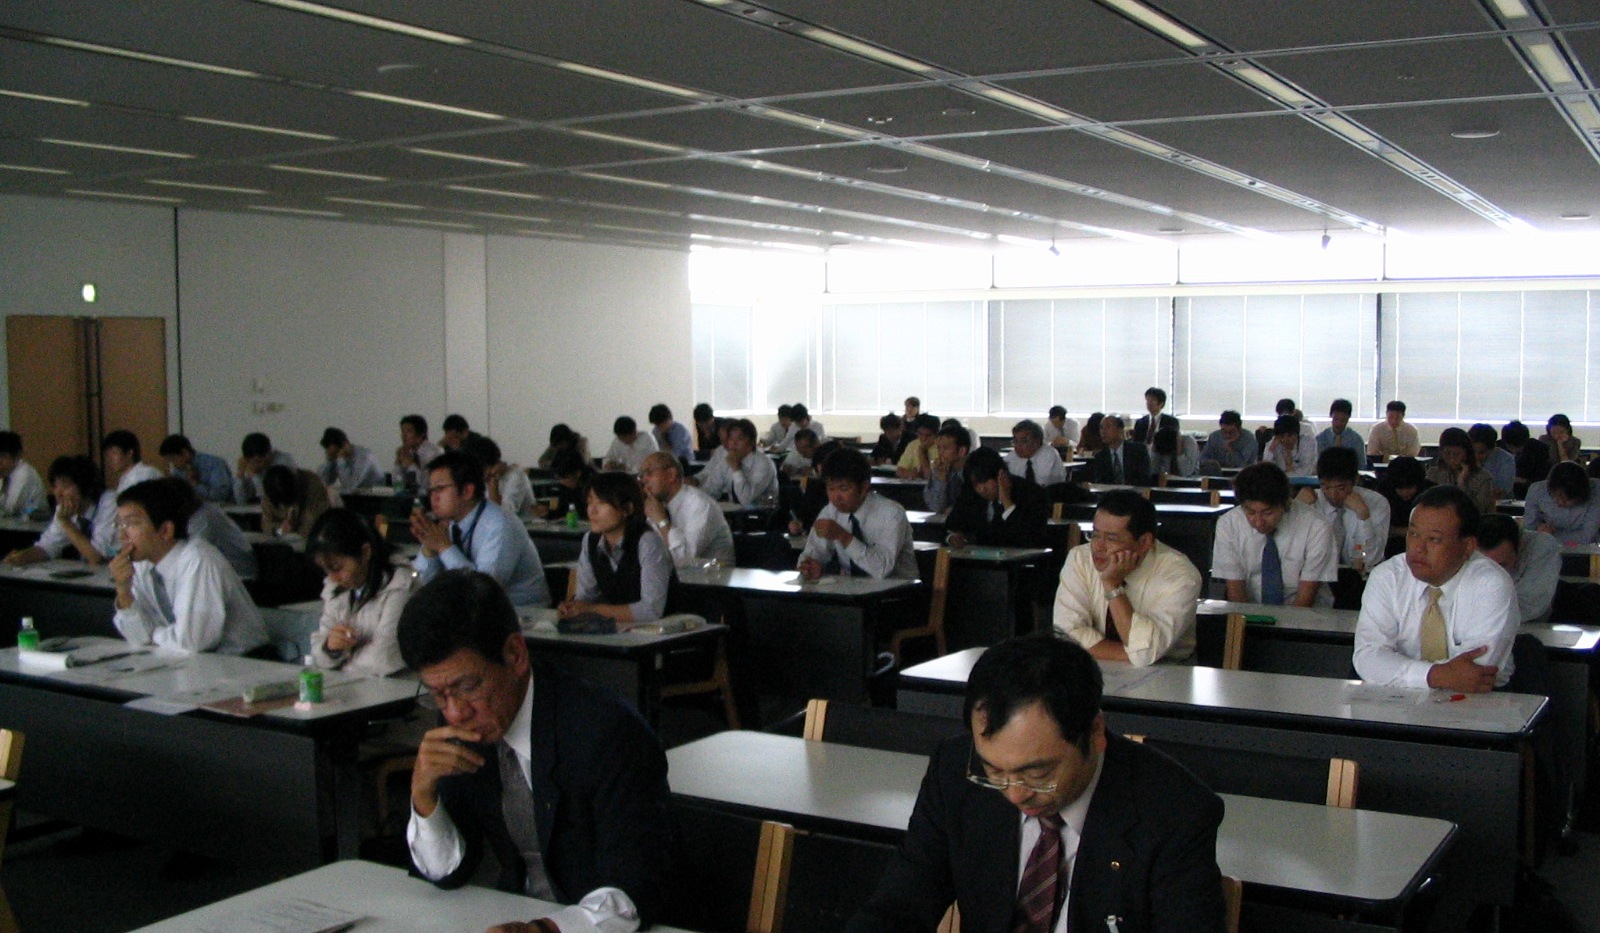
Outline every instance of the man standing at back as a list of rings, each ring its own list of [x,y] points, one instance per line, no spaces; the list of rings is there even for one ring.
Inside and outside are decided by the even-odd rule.
[[[1167,401],[1167,393],[1161,388],[1153,386],[1146,389],[1144,396],[1147,413],[1136,420],[1132,437],[1134,442],[1149,446],[1153,445],[1156,434],[1163,430],[1170,429],[1174,431],[1181,431],[1179,419],[1163,412]]]
[[[537,550],[521,523],[485,497],[482,465],[471,455],[455,450],[435,458],[428,465],[428,494],[435,519],[430,520],[419,507],[411,516],[411,531],[422,547],[413,565],[424,583],[446,570],[475,568],[495,579],[505,590],[513,605],[549,607],[551,603],[548,585]]]
[[[454,889],[470,882],[488,852],[499,871],[489,882],[501,890],[570,905],[542,919],[495,928],[522,933],[629,933],[652,921],[661,907],[673,849],[665,755],[648,726],[617,698],[528,651],[514,609],[499,586],[484,574],[464,570],[445,573],[417,591],[406,604],[397,631],[402,660],[417,673],[444,723],[424,734],[413,771],[408,845],[415,872],[442,888]]]
[[[960,910],[962,929],[974,933],[1220,933],[1224,928],[1224,908],[1216,856],[1216,835],[1224,812],[1221,800],[1163,754],[1108,731],[1099,707],[1103,679],[1097,663],[1076,643],[1041,633],[1002,643],[985,651],[968,678],[964,719],[971,733],[946,740],[932,756],[902,845],[885,870],[874,896],[844,928],[847,933],[905,933],[934,930],[952,901]]]

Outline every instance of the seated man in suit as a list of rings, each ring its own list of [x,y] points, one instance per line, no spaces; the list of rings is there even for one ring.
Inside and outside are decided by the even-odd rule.
[[[872,898],[844,928],[847,933],[932,931],[952,901],[959,907],[962,928],[976,933],[1120,930],[1124,933],[1217,933],[1225,927],[1215,839],[1224,812],[1222,802],[1180,766],[1153,749],[1109,733],[1099,707],[1103,679],[1096,661],[1075,642],[1038,633],[993,646],[978,660],[968,679],[964,717],[972,734],[946,740],[931,758],[902,846],[890,861]]]
[[[979,545],[1015,547],[1045,547],[1046,527],[1049,517],[1049,504],[1042,488],[1024,478],[1014,476],[1006,468],[999,453],[991,448],[981,447],[967,456],[964,474],[966,482],[946,520],[947,540],[952,547]]]
[[[1107,415],[1101,420],[1100,431],[1103,448],[1095,454],[1090,467],[1091,482],[1116,485],[1149,486],[1151,481],[1149,451],[1145,445],[1125,440],[1125,427],[1122,419],[1114,415]]]
[[[514,606],[551,606],[549,589],[540,558],[521,521],[486,499],[482,464],[474,457],[462,451],[450,451],[428,462],[427,490],[434,518],[430,519],[419,507],[411,515],[411,531],[421,547],[413,565],[424,583],[444,570],[475,568],[490,575],[505,589]]]
[[[1308,607],[1334,605],[1330,584],[1337,581],[1339,545],[1333,526],[1318,514],[1315,508],[1291,497],[1292,488],[1285,473],[1272,463],[1260,463],[1242,470],[1235,479],[1234,488],[1237,505],[1218,520],[1213,549],[1212,577],[1225,582],[1227,600]]]
[[[1430,687],[1465,693],[1485,692],[1508,685],[1513,673],[1512,645],[1521,621],[1515,584],[1505,570],[1479,551],[1476,536],[1480,516],[1469,495],[1457,486],[1435,486],[1419,496],[1410,516],[1405,553],[1378,566],[1367,582],[1355,636],[1354,665],[1362,679],[1386,686]]]
[[[1013,449],[1006,457],[1006,466],[1013,475],[1032,481],[1042,487],[1046,487],[1066,482],[1065,466],[1056,448],[1045,446],[1043,428],[1031,419],[1019,422],[1012,427]]]
[[[911,528],[902,505],[871,491],[871,466],[864,454],[843,447],[829,455],[820,468],[829,502],[814,522],[797,566],[804,578],[814,580],[827,573],[870,577],[874,579],[916,579],[918,575]]]
[[[1163,413],[1167,400],[1167,393],[1161,388],[1153,386],[1146,389],[1144,396],[1147,414],[1137,419],[1133,432],[1133,442],[1153,446],[1156,434],[1163,430],[1170,429],[1174,431],[1181,431],[1179,418]]]
[[[403,662],[417,672],[444,724],[425,733],[418,750],[411,788],[412,812],[407,837],[415,873],[449,890],[470,882],[488,851],[499,873],[484,880],[502,890],[571,905],[544,919],[497,928],[541,933],[601,930],[628,933],[652,921],[661,904],[672,848],[666,759],[657,740],[639,716],[609,692],[590,685],[543,656],[530,657],[515,612],[501,587],[486,574],[461,569],[444,573],[412,595],[401,616],[397,635]]]
[[[1096,508],[1092,540],[1071,550],[1062,569],[1056,593],[1053,625],[1057,632],[1085,646],[1096,659],[1127,662],[1144,667],[1163,659],[1182,660],[1193,656],[1196,643],[1196,605],[1203,584],[1199,572],[1184,554],[1156,540],[1157,514],[1153,504],[1133,490],[1115,490],[1103,496]]]
[[[152,645],[187,652],[214,652],[237,655],[250,654],[267,645],[269,632],[239,577],[216,547],[203,540],[189,537],[189,514],[195,498],[185,482],[172,479],[156,479],[137,483],[117,495],[116,524],[122,550],[109,564],[115,588],[113,625],[131,645]]]

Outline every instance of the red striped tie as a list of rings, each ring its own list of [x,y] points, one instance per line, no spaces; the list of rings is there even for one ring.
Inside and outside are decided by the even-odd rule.
[[[1017,905],[1013,920],[1012,933],[1051,933],[1055,926],[1062,901],[1060,880],[1063,852],[1061,833],[1064,822],[1058,811],[1038,816],[1041,834],[1031,853],[1019,887]]]

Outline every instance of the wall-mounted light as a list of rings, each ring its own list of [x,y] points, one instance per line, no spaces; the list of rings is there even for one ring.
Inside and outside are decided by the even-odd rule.
[[[81,296],[83,301],[87,303],[93,303],[97,301],[98,294],[96,286],[92,283],[84,283],[81,288]]]

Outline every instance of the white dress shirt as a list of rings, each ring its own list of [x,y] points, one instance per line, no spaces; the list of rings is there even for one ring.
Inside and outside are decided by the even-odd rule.
[[[1292,601],[1301,580],[1332,582],[1337,581],[1338,547],[1333,528],[1310,506],[1292,499],[1276,531],[1286,601]],[[1214,579],[1246,581],[1250,601],[1261,602],[1261,560],[1266,538],[1249,525],[1244,509],[1241,504],[1225,514],[1218,522],[1215,536],[1211,574]],[[1322,585],[1313,605],[1332,606],[1333,599],[1330,587]]]
[[[365,447],[353,446],[349,457],[342,456],[331,461],[325,460],[319,468],[318,475],[329,489],[348,493],[362,488],[383,485],[383,474],[373,459],[370,451]]]
[[[1035,474],[1034,480],[1038,485],[1043,486],[1066,482],[1065,465],[1057,449],[1043,445],[1031,458],[1021,458],[1014,451],[1005,455],[1006,468],[1014,475],[1020,477],[1026,477],[1027,462],[1033,462]]]
[[[212,651],[239,656],[268,642],[268,634],[262,618],[241,581],[218,550],[203,540],[180,539],[160,562],[135,561],[132,585],[133,604],[116,612],[112,622],[130,645],[151,645],[188,652]],[[155,574],[160,576],[159,590]]]
[[[414,864],[423,877],[435,881],[453,872],[465,857],[465,844],[444,807],[440,804],[429,817],[421,817],[413,807],[407,829],[408,844]],[[548,915],[563,933],[632,933],[639,928],[638,912],[630,897],[619,888],[601,887],[589,893],[576,903]],[[534,685],[531,673],[528,687],[518,711],[505,736],[505,741],[512,749],[531,792],[531,709]],[[487,767],[495,766],[492,757]]]
[[[835,559],[842,569],[847,563],[861,569],[873,579],[917,579],[918,575],[911,529],[904,507],[872,491],[854,514],[861,528],[861,537],[853,537],[848,546],[820,537],[813,526],[800,559],[814,559],[826,566]],[[819,512],[818,519],[832,519],[849,532],[851,515],[841,512],[830,503]]]
[[[147,463],[139,462],[129,468],[118,481],[115,492],[119,495],[137,483],[162,478],[164,474]]]
[[[1064,419],[1062,426],[1058,428],[1048,418],[1042,426],[1045,447],[1052,446],[1056,439],[1064,439],[1069,443],[1076,446],[1081,436],[1081,427],[1076,420],[1069,417]]]
[[[1315,437],[1309,437],[1301,433],[1293,450],[1286,450],[1276,438],[1268,444],[1263,456],[1263,460],[1278,465],[1290,477],[1315,477],[1319,450]]]
[[[673,564],[681,567],[688,566],[699,560],[714,559],[727,562],[731,566],[735,560],[735,547],[732,533],[720,506],[703,490],[684,484],[665,505],[670,523],[663,532]]]
[[[1184,554],[1158,541],[1124,582],[1134,611],[1129,636],[1123,645],[1133,666],[1143,667],[1165,658],[1179,661],[1193,656],[1196,642],[1196,609],[1202,586],[1200,573]],[[1072,549],[1061,571],[1052,622],[1055,630],[1089,648],[1105,639],[1108,602],[1088,543]]]
[[[779,487],[777,471],[770,457],[759,451],[751,451],[736,469],[731,468],[725,454],[719,457],[714,454],[697,478],[700,488],[715,500],[729,494],[739,503],[758,506],[767,497],[777,498]]]
[[[1415,578],[1402,554],[1384,562],[1371,574],[1363,598],[1355,636],[1354,665],[1363,680],[1390,686],[1425,687],[1433,662],[1421,661],[1421,620],[1427,606],[1429,585]],[[1439,605],[1445,619],[1449,657],[1453,657],[1484,645],[1490,649],[1474,663],[1499,667],[1495,686],[1504,687],[1513,673],[1512,645],[1520,624],[1516,588],[1510,576],[1490,559],[1475,551],[1453,578],[1443,584]]]
[[[1355,487],[1350,494],[1353,498],[1358,495],[1370,510],[1367,520],[1361,520],[1347,507],[1335,508],[1329,504],[1323,492],[1317,489],[1314,510],[1335,529],[1335,538],[1339,543],[1339,564],[1352,565],[1357,546],[1361,548],[1367,567],[1371,568],[1383,559],[1390,527],[1391,508],[1385,497],[1373,491]]]
[[[1517,562],[1511,573],[1517,594],[1520,618],[1523,623],[1548,621],[1560,578],[1562,555],[1561,545],[1550,534],[1524,528],[1521,532]]]
[[[410,485],[421,486],[426,484],[428,465],[432,460],[441,455],[443,450],[436,444],[425,438],[414,451],[414,464],[402,464],[397,456],[392,475],[396,480],[402,481]]]
[[[1103,752],[1097,760],[1094,776],[1078,798],[1057,812],[1064,819],[1060,833],[1062,840],[1062,882],[1068,890],[1063,900],[1058,921],[1051,933],[1067,933],[1068,927],[1072,875],[1088,812],[1103,769],[1104,757]],[[1017,881],[1019,892],[1030,855],[1042,832],[1040,820],[1020,812],[1021,834]]]
[[[37,470],[25,460],[18,458],[11,472],[0,480],[0,517],[16,517],[29,515],[46,507],[47,500],[43,483]]]
[[[499,477],[500,506],[506,513],[519,519],[531,518],[536,500],[527,473],[513,464]]]
[[[86,533],[95,549],[108,558],[113,553],[118,540],[115,525],[116,514],[115,493],[108,491],[103,493],[98,502],[88,505],[80,517],[87,525]],[[35,544],[52,559],[58,558],[72,542],[60,526],[59,505],[50,522]]]
[[[658,451],[655,439],[650,432],[639,431],[632,443],[624,442],[620,437],[614,439],[604,458],[605,464],[622,463],[624,472],[636,474],[642,472],[644,459],[650,454]]]

